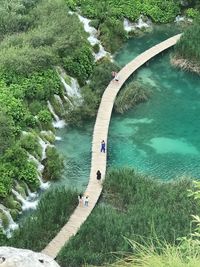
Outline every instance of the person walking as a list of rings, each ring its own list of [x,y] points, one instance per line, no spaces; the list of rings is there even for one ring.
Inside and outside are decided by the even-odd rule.
[[[101,178],[101,173],[99,169],[96,174],[97,176],[96,177],[99,182],[100,182]]]
[[[84,200],[84,206],[87,207],[88,207],[89,201],[89,196],[87,195]]]
[[[112,71],[112,76],[114,80],[118,82],[119,80],[117,77],[117,75],[118,73],[114,71]]]
[[[78,196],[79,206],[83,206],[83,198],[82,194],[79,194]]]
[[[101,150],[100,151],[104,153],[105,153],[105,142],[106,141],[102,140],[101,145]]]

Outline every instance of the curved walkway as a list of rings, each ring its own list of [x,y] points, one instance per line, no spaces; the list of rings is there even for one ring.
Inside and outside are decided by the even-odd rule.
[[[102,174],[102,178],[105,177],[107,157],[106,159],[106,153],[100,153],[100,145],[102,140],[106,140],[105,141],[107,145],[107,135],[114,102],[117,94],[124,83],[129,77],[132,73],[149,60],[161,52],[174,45],[179,39],[181,35],[179,34],[164,41],[154,46],[138,56],[124,67],[118,74],[119,81],[111,81],[103,94],[97,115],[96,121],[93,133],[91,166],[90,177],[88,185],[86,189],[86,195],[89,195],[89,207],[77,207],[74,211],[69,220],[66,224],[56,236],[46,247],[42,252],[43,253],[52,257],[55,258],[61,249],[64,245],[70,238],[76,234],[80,227],[85,221],[95,206],[98,200],[102,190],[102,186],[98,182],[96,178],[96,173],[99,168]]]

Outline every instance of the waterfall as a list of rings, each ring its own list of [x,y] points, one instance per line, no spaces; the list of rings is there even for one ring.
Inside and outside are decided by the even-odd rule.
[[[111,57],[110,53],[107,52],[103,47],[97,37],[98,37],[98,32],[95,28],[90,26],[89,24],[91,20],[88,19],[78,14],[77,14],[80,21],[81,22],[83,23],[84,29],[90,36],[87,38],[90,44],[93,46],[96,44],[98,44],[100,48],[99,52],[97,53],[93,53],[94,57],[95,57],[95,61],[96,61],[105,56],[109,56]],[[71,14],[73,14],[73,12],[68,13]]]
[[[56,115],[54,110],[50,102],[48,101],[47,100],[48,106],[48,107],[55,120],[53,123],[53,126],[56,128],[63,128],[66,124],[64,120],[60,120],[58,116]]]
[[[48,107],[51,113],[56,121],[59,121],[59,117],[55,114],[54,110],[50,102],[48,101],[47,100],[48,106]]]
[[[39,143],[41,145],[42,149],[42,160],[46,158],[46,149],[48,145],[49,144],[45,143],[38,135]]]
[[[72,78],[71,79],[71,86],[72,90],[74,93],[74,95],[80,98],[81,97],[80,92],[80,88],[78,83],[76,79]]]
[[[72,107],[74,107],[74,105],[67,96],[64,95],[64,97],[65,101],[69,103],[71,106]]]
[[[63,75],[59,75],[62,83],[68,96],[73,97],[75,96],[79,98],[81,97],[80,94],[79,89],[79,85],[76,79],[72,78],[71,79],[71,86],[68,84],[67,84],[65,80],[62,76]],[[69,101],[71,102],[70,99]]]
[[[39,195],[35,192],[31,192],[31,191],[26,183],[25,184],[28,196],[27,200],[28,199],[31,200],[29,199],[34,199]]]
[[[151,24],[151,21],[149,19],[145,22],[144,20],[143,22],[143,15],[140,15],[140,16],[136,24],[136,28],[142,29],[143,28],[149,28]]]
[[[12,189],[12,192],[16,197],[22,204],[22,210],[35,209],[36,209],[38,203],[38,199],[36,200],[30,199],[32,200],[24,199],[22,195],[16,191],[17,190]]]
[[[127,32],[133,31],[137,29],[148,28],[150,27],[152,23],[150,19],[148,19],[145,23],[143,20],[143,15],[139,15],[141,16],[139,17],[136,23],[133,23],[129,21],[129,20],[125,18],[123,23],[124,27],[124,30]]]
[[[9,239],[11,236],[13,231],[18,228],[18,224],[15,223],[10,213],[9,209],[7,209],[4,205],[0,204],[0,209],[6,216],[9,222],[9,225],[7,229],[3,230],[3,231]],[[0,225],[1,227],[3,226],[1,225]]]
[[[43,182],[42,178],[39,174],[38,177],[38,178],[40,182],[40,188],[41,190],[45,190],[49,188],[50,186],[50,182]]]
[[[177,15],[174,22],[178,23],[186,21],[186,17],[178,15],[178,17]]]

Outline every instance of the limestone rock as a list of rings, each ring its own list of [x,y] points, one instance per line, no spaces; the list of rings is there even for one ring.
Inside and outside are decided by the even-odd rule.
[[[48,256],[41,253],[37,253],[29,250],[24,249],[20,249],[9,247],[0,247],[0,267],[59,267],[59,266],[53,259]]]

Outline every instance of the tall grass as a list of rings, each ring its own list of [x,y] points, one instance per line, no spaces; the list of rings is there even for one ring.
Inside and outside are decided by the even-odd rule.
[[[139,175],[130,169],[112,170],[107,176],[105,180],[102,200],[86,222],[81,228],[78,234],[70,240],[70,241],[62,250],[58,256],[58,261],[62,267],[77,267],[86,264],[101,265],[110,263],[116,261],[116,254],[113,252],[121,252],[123,255],[132,251],[132,246],[125,240],[128,238],[142,244],[151,244],[154,240],[154,245],[159,251],[160,243],[163,239],[168,243],[175,244],[178,237],[185,236],[191,231],[191,218],[190,214],[199,214],[197,203],[192,199],[187,197],[187,190],[193,186],[190,180],[182,180],[164,183]]]
[[[25,248],[37,251],[39,251],[45,247],[48,243],[59,231],[63,225],[67,222],[77,203],[77,192],[73,191],[69,189],[57,187],[59,188],[51,189],[44,194],[39,202],[37,210],[25,219],[20,225],[19,230],[15,231],[13,237],[9,240],[8,245],[16,247]]]
[[[133,247],[133,250],[136,255],[130,256],[124,260],[121,260],[114,264],[110,265],[110,267],[199,267],[200,257],[200,249],[191,242],[187,241],[187,243],[184,243],[184,250],[182,245],[176,246],[170,245],[166,243],[161,244],[162,253],[157,253],[155,246],[146,246],[138,244],[134,242],[132,243]]]
[[[134,81],[124,87],[119,93],[119,95],[118,95],[114,105],[115,111],[119,113],[123,113],[139,103],[147,101],[149,97],[150,91],[145,88],[141,86],[138,82]]]

